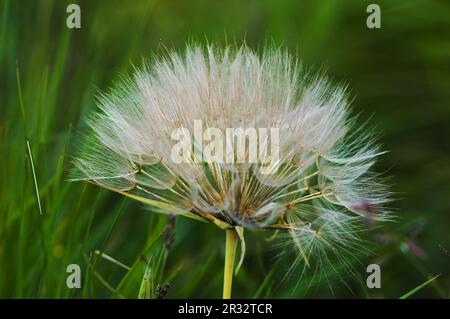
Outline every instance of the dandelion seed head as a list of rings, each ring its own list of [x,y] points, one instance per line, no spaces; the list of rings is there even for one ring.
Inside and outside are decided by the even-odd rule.
[[[225,225],[259,229],[281,229],[298,252],[299,259],[305,261],[317,256],[325,261],[330,251],[337,256],[358,244],[361,222],[369,210],[376,209],[376,218],[381,221],[389,217],[386,207],[390,196],[372,168],[378,156],[382,154],[370,132],[357,126],[349,114],[348,95],[345,86],[334,83],[321,74],[314,75],[307,71],[288,53],[279,49],[267,49],[260,56],[244,45],[237,49],[189,45],[183,53],[168,53],[165,57],[147,64],[106,93],[100,94],[98,98],[99,111],[87,120],[93,134],[87,138],[76,159],[73,179],[89,181],[154,206],[157,210],[171,214],[193,214],[199,218]],[[188,163],[175,163],[171,157],[174,144],[171,132],[182,127],[193,132],[195,120],[201,120],[205,127],[217,128],[225,132],[226,128],[279,128],[279,156],[276,160],[265,158],[256,163],[198,163],[192,154]],[[259,147],[271,144],[266,140],[259,140]]]

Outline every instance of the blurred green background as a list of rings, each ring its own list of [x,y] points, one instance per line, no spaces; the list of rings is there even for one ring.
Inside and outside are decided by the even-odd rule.
[[[207,1],[85,1],[63,0],[54,1],[0,0],[0,297],[59,298],[137,298],[141,280],[149,259],[153,267],[155,286],[160,285],[166,298],[187,297],[221,298],[224,254],[224,234],[215,227],[179,218],[175,228],[176,239],[170,250],[166,252],[161,234],[167,225],[168,217],[152,213],[151,209],[91,185],[67,182],[73,152],[81,133],[86,130],[84,116],[95,107],[95,95],[98,89],[107,90],[121,74],[131,74],[132,65],[168,48],[182,49],[187,41],[246,44],[256,49],[269,42],[284,46],[299,56],[305,65],[325,69],[333,79],[348,82],[353,98],[354,113],[382,132],[381,143],[390,152],[381,159],[378,168],[385,173],[398,200],[393,204],[398,218],[396,222],[385,225],[369,236],[378,241],[373,254],[362,258],[361,263],[354,265],[354,277],[343,275],[344,282],[333,276],[325,280],[317,280],[307,274],[299,284],[296,274],[281,281],[289,266],[289,258],[276,259],[273,245],[265,240],[269,236],[258,232],[247,234],[248,253],[242,269],[234,281],[233,297],[304,297],[397,298],[433,276],[442,275],[417,293],[413,297],[449,298],[450,294],[450,75],[450,2],[442,0],[375,1],[381,8],[381,29],[367,29],[366,22],[368,1],[299,1],[295,0]],[[382,288],[369,290],[365,286],[366,265],[376,262],[382,266]],[[82,272],[82,289],[66,288],[66,266],[73,263],[80,264]],[[66,28],[66,6],[77,2],[81,8],[81,29]],[[41,216],[37,200],[27,140],[30,144],[42,207]],[[97,256],[94,250],[100,250],[127,266]]]

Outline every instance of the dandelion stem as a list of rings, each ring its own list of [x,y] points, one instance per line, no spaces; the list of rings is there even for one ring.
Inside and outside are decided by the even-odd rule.
[[[234,229],[226,229],[226,248],[225,257],[224,272],[223,295],[223,299],[231,299],[232,282],[234,270],[234,264],[238,239],[238,237]]]

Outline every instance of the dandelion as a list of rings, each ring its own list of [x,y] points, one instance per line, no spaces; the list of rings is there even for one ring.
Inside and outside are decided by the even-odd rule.
[[[223,298],[230,298],[233,273],[242,263],[245,252],[244,229],[273,230],[285,235],[280,237],[295,248],[297,257],[295,263],[309,266],[314,258],[326,262],[332,254],[339,260],[360,244],[360,235],[369,225],[364,220],[386,220],[389,215],[386,210],[388,194],[372,167],[377,157],[382,153],[375,144],[373,134],[355,125],[355,121],[349,117],[348,100],[345,86],[334,84],[324,76],[307,73],[292,56],[279,49],[267,49],[260,56],[245,46],[235,49],[188,45],[184,53],[169,53],[164,57],[135,71],[133,77],[123,80],[108,93],[100,94],[98,102],[100,111],[90,116],[87,122],[94,133],[87,137],[74,163],[76,168],[73,179],[85,180],[152,206],[154,210],[172,215],[180,215],[215,224],[226,232],[226,247]],[[260,137],[254,150],[265,150],[276,147],[278,156],[263,155],[256,161],[200,161],[198,155],[199,141],[192,141],[192,149],[183,162],[173,160],[174,143],[173,132],[178,129],[194,130],[194,122],[201,120],[205,128],[215,128],[225,132],[227,128],[278,128],[280,137],[276,142]],[[242,144],[249,146],[245,150],[245,159],[251,158],[250,136],[246,136]],[[236,247],[241,242],[241,254],[239,264],[235,267]],[[239,143],[228,143],[226,152],[235,151]]]

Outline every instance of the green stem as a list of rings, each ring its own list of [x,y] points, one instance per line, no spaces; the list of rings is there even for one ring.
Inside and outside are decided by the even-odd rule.
[[[223,299],[231,299],[232,282],[234,270],[234,264],[238,239],[238,237],[234,229],[226,229],[226,246],[225,257],[224,272],[223,295]]]

